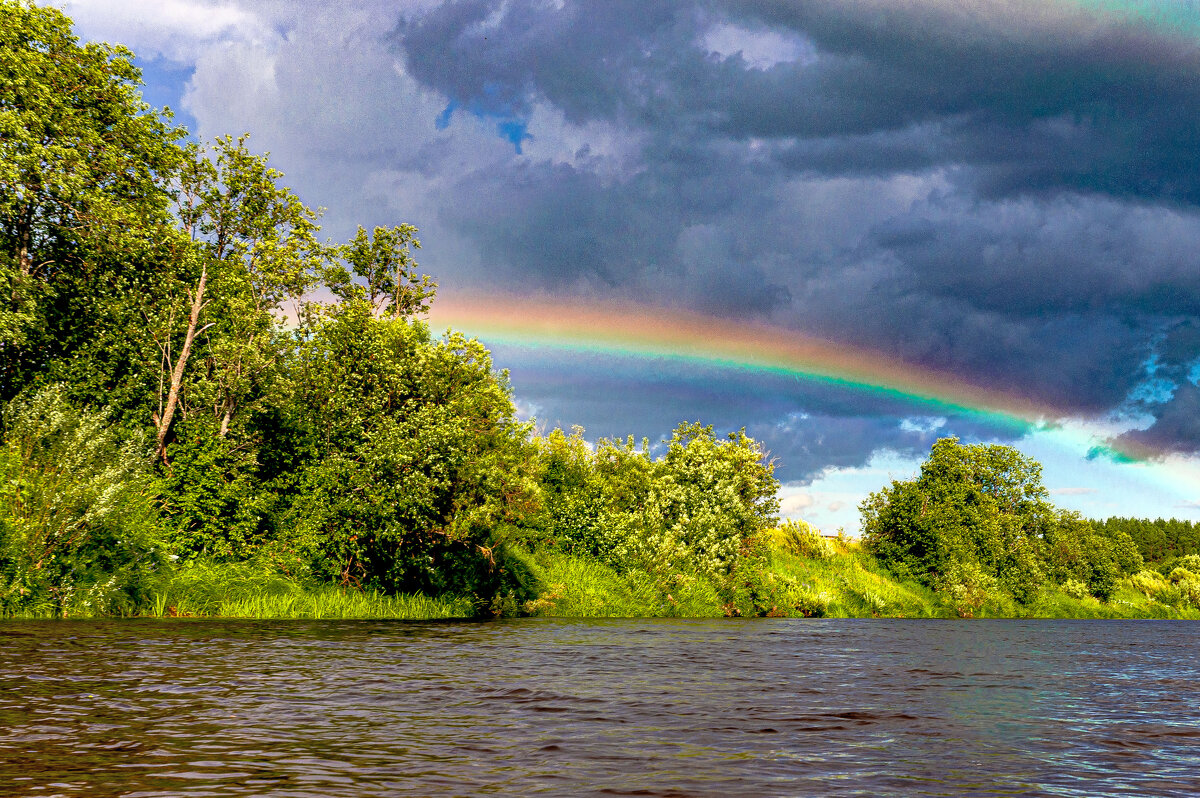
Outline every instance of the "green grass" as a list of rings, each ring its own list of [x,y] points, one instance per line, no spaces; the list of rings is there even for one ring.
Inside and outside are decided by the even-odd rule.
[[[934,618],[960,618],[952,598],[912,581],[900,581],[854,541],[841,540],[797,553],[796,547],[773,541],[758,580],[759,611],[775,616]],[[719,617],[728,613],[716,586],[703,578],[679,574],[666,578],[635,570],[621,573],[595,560],[546,549],[520,554],[532,574],[543,587],[540,597],[524,605],[525,613],[541,617]],[[1200,619],[1200,610],[1184,605],[1172,606],[1146,597],[1129,578],[1121,580],[1111,600],[1105,603],[1093,597],[1073,598],[1057,588],[1046,588],[1032,604],[1022,606],[1006,595],[988,595],[969,615],[978,618],[1145,618]]]
[[[545,588],[540,596],[523,607],[525,612],[542,617],[720,617],[725,614],[716,587],[700,577],[680,574],[660,579],[642,570],[632,570],[621,573],[606,565],[589,558],[569,555],[553,549],[542,549],[531,553],[522,551],[521,556],[534,577]]]
[[[191,563],[165,576],[155,588],[147,614],[156,617],[213,617],[265,619],[421,619],[466,618],[475,614],[471,600],[438,598],[419,595],[388,595],[329,585],[309,586],[283,576],[258,569],[248,563],[211,564],[207,563]]]
[[[872,557],[863,553],[855,542],[837,541],[827,556],[815,557],[800,556],[782,548],[772,547],[769,557],[768,572],[779,584],[780,599],[786,606],[778,608],[781,614],[837,617],[953,617],[953,610],[935,592],[917,583],[898,581]]]
[[[566,554],[554,548],[514,551],[538,597],[510,608],[520,614],[564,618],[609,617],[719,617],[730,614],[768,614],[772,616],[946,618],[959,617],[951,598],[912,581],[900,581],[854,541],[840,540],[816,547],[772,540],[759,570],[742,572],[723,586],[701,576],[681,573],[654,574],[634,569],[621,572],[591,558]],[[260,619],[433,619],[478,617],[477,604],[473,599],[384,594],[328,585],[309,585],[250,563],[193,563],[161,573],[141,614],[153,617],[214,617]],[[991,595],[970,611],[971,617],[1200,619],[1200,613],[1163,579],[1160,585],[1125,577],[1108,603],[1092,597],[1074,598],[1058,589],[1045,589],[1032,604],[1022,606],[1005,596]],[[21,619],[54,618],[55,608],[33,606],[6,617]],[[84,617],[77,608],[68,617]]]

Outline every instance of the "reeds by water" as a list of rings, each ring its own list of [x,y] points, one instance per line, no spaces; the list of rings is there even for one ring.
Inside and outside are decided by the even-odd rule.
[[[215,564],[193,563],[178,570],[161,581],[154,592],[149,614],[155,617],[216,617],[262,619],[434,619],[471,617],[474,607],[470,600],[438,598],[421,595],[391,595],[329,585],[307,586],[283,576],[259,570],[246,563]]]

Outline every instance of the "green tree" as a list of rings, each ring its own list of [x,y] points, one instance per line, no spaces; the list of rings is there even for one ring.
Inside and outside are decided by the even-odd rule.
[[[278,361],[280,339],[277,330],[288,299],[298,306],[302,296],[318,282],[332,251],[316,239],[318,214],[305,206],[288,188],[278,185],[283,175],[270,167],[266,156],[249,153],[245,138],[225,137],[217,140],[209,151],[195,151],[182,174],[178,220],[192,244],[184,254],[190,268],[166,293],[168,300],[156,315],[161,360],[158,405],[153,414],[159,458],[165,461],[174,415],[183,403],[211,413],[217,437],[226,438],[236,413],[259,392],[265,377]],[[185,395],[185,382],[196,342],[200,345],[201,368],[191,368],[190,396]]]
[[[412,250],[421,248],[420,242],[415,236],[417,229],[413,225],[403,224],[391,228],[375,227],[370,235],[360,226],[354,238],[339,250],[343,260],[350,266],[350,270],[331,271],[329,285],[336,295],[346,299],[362,295],[373,306],[394,319],[428,311],[430,301],[435,295],[437,285],[430,276],[418,272],[418,266],[412,255]],[[353,283],[351,275],[362,280],[362,284]]]
[[[263,462],[267,471],[295,481],[285,527],[293,531],[275,550],[295,552],[320,576],[342,582],[386,589],[490,594],[503,584],[503,545],[536,506],[537,488],[529,474],[529,427],[517,421],[506,380],[492,372],[490,356],[480,343],[453,332],[441,340],[432,338],[425,324],[405,318],[379,320],[366,300],[354,299],[310,314],[287,372],[292,394],[280,405],[279,420],[263,442]]]
[[[69,19],[56,9],[37,6],[26,0],[0,0],[0,197],[0,399],[11,397],[57,362],[66,360],[95,337],[97,308],[121,299],[121,291],[131,287],[120,271],[144,267],[144,253],[159,248],[171,232],[169,211],[172,181],[183,158],[177,143],[184,132],[171,127],[169,114],[149,108],[139,95],[140,75],[125,48],[77,42]]]
[[[864,544],[902,578],[915,578],[929,585],[950,588],[960,574],[978,572],[997,580],[1020,601],[1031,600],[1046,580],[1041,555],[1042,536],[1055,522],[1055,514],[1041,481],[1041,465],[1010,447],[998,445],[961,445],[956,437],[937,440],[917,479],[893,482],[891,486],[871,495],[861,505]]]

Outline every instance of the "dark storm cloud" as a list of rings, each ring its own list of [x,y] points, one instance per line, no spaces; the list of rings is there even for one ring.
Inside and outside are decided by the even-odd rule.
[[[618,295],[735,316],[760,316],[817,335],[861,345],[1076,411],[1095,412],[1118,406],[1145,375],[1145,363],[1166,330],[1193,329],[1200,316],[1200,49],[1195,39],[1110,15],[1100,18],[1068,3],[832,2],[510,2],[501,6],[481,1],[447,3],[413,15],[394,34],[407,73],[467,114],[521,127],[543,106],[573,125],[608,124],[633,145],[632,163],[606,173],[586,151],[562,163],[515,158],[467,173],[448,192],[438,216],[477,243],[492,280],[600,297]],[[1198,336],[1168,332],[1170,379],[1185,383],[1171,403],[1150,410],[1158,421],[1139,438],[1177,451],[1200,448],[1200,431],[1178,415],[1187,410],[1186,366],[1200,356]],[[873,447],[893,440],[860,414],[836,410],[853,456],[809,445],[807,427],[795,429],[797,453],[821,451],[833,462],[865,461]],[[711,52],[705,37],[723,26],[749,43],[766,32],[785,44],[777,57]],[[782,405],[738,410],[743,418],[785,418]]]
[[[1154,450],[1192,455],[1200,451],[1200,387],[1186,381],[1178,387],[1169,401],[1153,406],[1150,411],[1154,418],[1154,424],[1145,430],[1126,433],[1117,439],[1118,444],[1131,443],[1138,447],[1147,447]]]

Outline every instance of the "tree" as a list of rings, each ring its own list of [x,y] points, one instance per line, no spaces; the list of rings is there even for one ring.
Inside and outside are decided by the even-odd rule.
[[[290,395],[279,403],[279,419],[265,434],[262,450],[264,474],[293,480],[279,552],[294,552],[316,574],[342,583],[386,589],[489,594],[499,589],[505,535],[519,526],[536,505],[536,487],[529,474],[529,427],[517,420],[506,380],[492,372],[490,355],[479,342],[454,333],[441,340],[432,338],[426,325],[410,319],[378,319],[365,299],[352,299],[308,314],[294,357],[286,364]]]
[[[1041,465],[1010,447],[998,445],[961,445],[956,437],[937,440],[917,479],[893,482],[890,487],[869,496],[860,506],[863,520],[863,539],[867,547],[902,577],[916,579],[931,586],[948,587],[964,572],[980,572],[999,581],[1022,602],[1032,599],[1045,580],[1040,554],[1042,534],[1054,523],[1054,511],[1041,484]]]
[[[267,155],[252,155],[245,146],[246,136],[236,139],[227,136],[217,140],[208,152],[196,150],[182,174],[178,219],[191,244],[180,253],[190,267],[166,295],[185,298],[184,302],[167,302],[157,315],[161,368],[159,398],[152,419],[157,431],[157,454],[164,462],[175,412],[187,398],[184,394],[185,376],[198,338],[203,348],[202,365],[192,383],[192,404],[209,408],[219,438],[227,437],[236,412],[255,394],[255,384],[277,362],[277,328],[287,299],[296,303],[316,283],[332,251],[316,239],[318,214],[305,206],[290,190],[278,184],[283,175],[267,165]]]
[[[428,311],[430,300],[434,297],[437,287],[430,277],[418,272],[416,263],[412,256],[412,250],[421,248],[420,241],[414,237],[418,229],[408,223],[389,228],[376,226],[369,237],[365,229],[360,226],[354,238],[341,248],[340,255],[350,267],[350,273],[344,270],[329,282],[336,295],[348,299],[362,294],[372,306],[395,318]],[[351,273],[365,282],[365,286],[351,282]]]
[[[860,505],[863,521],[863,539],[868,549],[899,575],[957,595],[977,592],[981,585],[1002,588],[1023,604],[1032,601],[1047,580],[1062,584],[1069,581],[1085,584],[1092,594],[1106,601],[1114,591],[1117,577],[1141,568],[1141,559],[1132,540],[1121,530],[1102,531],[1076,513],[1054,509],[1041,482],[1041,465],[1011,447],[999,445],[961,445],[955,437],[938,440],[916,479],[894,481],[890,487],[872,494]]]
[[[112,297],[108,289],[121,266],[140,265],[142,253],[158,248],[171,233],[169,214],[171,184],[183,156],[177,144],[184,132],[171,126],[169,113],[154,111],[140,99],[140,76],[127,49],[99,44],[79,45],[69,19],[56,9],[36,6],[26,0],[0,0],[0,199],[0,399],[14,396],[30,379],[90,340],[92,306]]]

